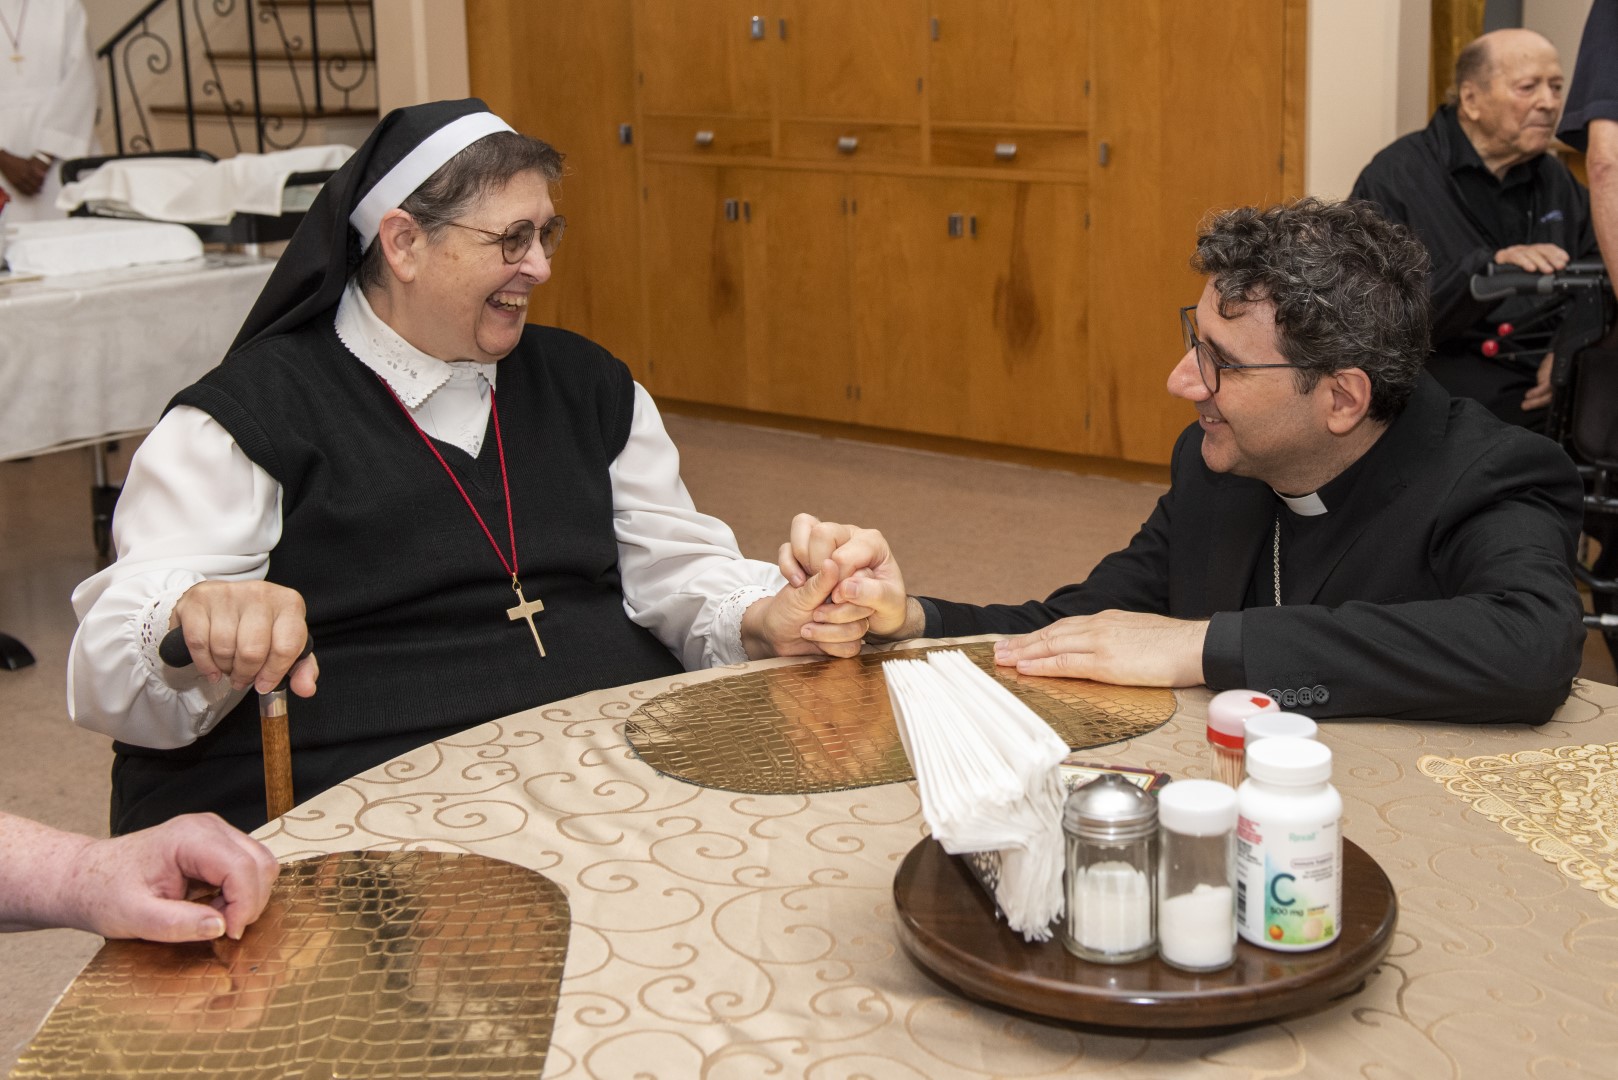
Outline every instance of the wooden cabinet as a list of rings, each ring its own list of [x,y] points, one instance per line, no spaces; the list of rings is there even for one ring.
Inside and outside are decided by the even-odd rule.
[[[784,117],[879,120],[919,124],[922,114],[925,63],[924,8],[920,0],[775,0],[773,7],[778,13],[778,111]]]
[[[1272,201],[1300,191],[1305,0],[883,0],[549,0],[470,0],[473,88],[520,128],[553,137],[570,154],[568,243],[533,311],[610,344],[659,397],[1037,448],[1163,463],[1192,411],[1166,394],[1165,379],[1180,353],[1175,307],[1194,300],[1200,284],[1187,267],[1199,221],[1213,208]],[[620,123],[633,123],[633,144],[617,142]]]
[[[647,388],[660,395],[748,408],[745,308],[745,255],[740,220],[737,170],[650,163],[644,168],[645,216],[643,259],[649,330]],[[732,199],[737,207],[733,221],[724,211]]]
[[[1001,181],[861,176],[857,179],[853,285],[860,394],[855,416],[859,423],[1067,452],[1086,452],[1087,373],[1084,361],[1085,247],[1083,240],[1083,190],[1080,186]]]
[[[1043,124],[1084,128],[1088,119],[1087,87],[1089,3],[1046,0],[930,0],[930,112],[933,123],[986,125]],[[1132,8],[1127,4],[1117,4],[1124,14]]]
[[[854,370],[848,314],[848,275],[826,269],[846,265],[848,201],[844,176],[651,162],[646,166],[646,290],[652,346],[648,386],[659,395],[764,411],[837,420],[854,418]]]
[[[766,116],[771,108],[772,57],[764,4],[731,0],[636,0],[634,7],[634,60],[639,70],[636,78],[642,110],[648,114],[722,114]],[[557,87],[551,101],[594,93],[597,88],[586,84],[569,88]],[[556,1],[537,6],[524,0],[504,0],[506,7],[529,7],[546,12]],[[558,51],[569,51],[579,44],[563,37],[555,42]],[[508,47],[521,48],[525,42],[510,42]],[[573,0],[588,5],[592,0]]]

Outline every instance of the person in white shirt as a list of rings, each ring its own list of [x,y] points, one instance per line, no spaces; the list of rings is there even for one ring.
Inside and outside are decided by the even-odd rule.
[[[118,561],[77,588],[72,601],[81,621],[69,661],[69,708],[75,722],[117,738],[112,823],[115,834],[191,811],[213,810],[244,829],[264,822],[256,710],[246,690],[267,691],[291,672],[294,780],[299,800],[416,746],[495,718],[592,690],[770,654],[858,652],[868,612],[851,604],[820,607],[836,583],[835,565],[796,589],[771,564],[742,559],[729,528],[694,509],[655,406],[619,361],[580,336],[524,323],[529,290],[546,280],[564,225],[549,197],[561,156],[469,100],[396,109],[324,187],[221,366],[178,395],[133,460],[114,523]],[[182,631],[195,666],[169,669],[157,658],[158,641],[174,626]],[[294,664],[309,634],[315,655]]]
[[[86,14],[79,0],[0,0],[0,184],[11,197],[2,217],[7,224],[65,216],[54,205],[60,186],[59,161],[86,155],[92,148],[97,86],[87,38]]]

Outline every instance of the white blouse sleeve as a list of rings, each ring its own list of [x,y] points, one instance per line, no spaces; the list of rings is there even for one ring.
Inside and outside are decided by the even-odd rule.
[[[690,670],[747,660],[740,633],[742,615],[751,604],[774,595],[788,583],[773,564],[742,558],[732,531],[722,520],[697,512],[679,474],[679,452],[667,434],[655,405],[637,382],[629,440],[610,468],[614,505],[614,519],[625,607],[634,622],[651,630]]]
[[[158,661],[157,648],[181,593],[202,580],[257,581],[267,576],[268,554],[281,537],[281,486],[247,457],[221,425],[202,410],[181,406],[166,414],[133,457],[112,526],[118,561],[79,585],[71,599],[80,624],[69,653],[67,691],[69,714],[75,723],[133,744],[165,749],[186,745],[209,731],[244,696],[223,679],[211,685],[190,667],[171,670]]]

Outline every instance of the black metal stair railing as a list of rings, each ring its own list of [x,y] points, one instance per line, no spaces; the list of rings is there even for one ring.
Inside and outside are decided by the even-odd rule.
[[[201,114],[224,120],[234,151],[286,149],[300,144],[314,120],[370,110],[354,101],[370,85],[374,96],[375,40],[374,10],[367,0],[188,0],[169,0],[152,0],[95,53],[106,64],[112,123],[118,154],[171,149],[199,149],[198,121]],[[186,145],[159,146],[152,117],[166,113],[185,117]],[[343,10],[346,41],[321,49],[319,10]],[[263,86],[271,70],[288,75],[294,101],[265,103]],[[307,9],[307,49],[304,35],[287,27],[282,11]],[[214,44],[232,33],[245,34],[246,52],[233,53]],[[231,60],[246,60],[245,78],[229,78],[226,73]],[[176,80],[184,108],[152,100],[176,95]],[[261,29],[267,48],[260,53]],[[251,120],[245,147],[242,134]]]

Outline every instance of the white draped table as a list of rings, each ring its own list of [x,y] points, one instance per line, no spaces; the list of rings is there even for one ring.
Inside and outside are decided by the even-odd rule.
[[[469,850],[541,871],[568,893],[573,925],[546,1078],[658,1077],[943,1080],[996,1077],[1251,1078],[1288,1076],[1483,1077],[1612,1076],[1618,1049],[1618,837],[1600,837],[1601,802],[1618,802],[1618,774],[1586,782],[1603,764],[1569,761],[1566,774],[1537,750],[1618,743],[1618,688],[1582,682],[1556,717],[1540,727],[1360,721],[1323,723],[1346,808],[1345,834],[1378,861],[1398,891],[1401,910],[1392,952],[1360,993],[1315,1014],[1214,1037],[1150,1038],[1078,1030],[977,1005],[931,982],[902,952],[895,930],[891,885],[900,860],[925,833],[913,782],[814,795],[759,796],[700,788],[656,773],[626,747],[624,719],[663,689],[794,662],[775,660],[597,692],[501,719],[417,750],[312,799],[259,832],[283,860],[347,849]],[[1552,839],[1515,834],[1442,781],[1435,761],[1527,752],[1551,778],[1547,826],[1596,852],[1594,879],[1575,880]],[[1159,730],[1086,756],[1198,778],[1211,775],[1203,733],[1207,692],[1181,692],[1178,713]]]
[[[235,254],[210,254],[202,259],[89,274],[55,276],[9,283],[0,275],[0,460],[90,444],[152,428],[171,396],[219,363],[274,266],[274,260]]]

